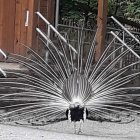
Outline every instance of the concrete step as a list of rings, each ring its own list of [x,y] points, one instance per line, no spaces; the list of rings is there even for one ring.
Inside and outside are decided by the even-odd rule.
[[[0,68],[4,70],[13,71],[28,71],[28,69],[20,64],[16,63],[12,63],[0,62]]]

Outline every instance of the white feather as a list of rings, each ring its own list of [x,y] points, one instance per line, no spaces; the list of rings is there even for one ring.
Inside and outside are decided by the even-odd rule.
[[[7,75],[0,67],[0,71],[6,78],[7,76]]]
[[[7,57],[7,56],[0,48],[0,52],[6,59]]]

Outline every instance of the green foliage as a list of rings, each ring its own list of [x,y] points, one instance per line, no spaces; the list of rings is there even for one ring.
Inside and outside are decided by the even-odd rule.
[[[133,18],[140,19],[140,0],[132,0],[134,1],[130,1],[126,4],[128,4],[127,10],[126,8],[127,12],[126,15],[131,18]]]
[[[62,18],[69,19],[85,19],[85,23],[86,22],[90,19],[94,19],[96,20],[97,13],[98,9],[98,0],[60,0],[60,21]],[[109,17],[111,15],[119,16],[125,18],[130,18],[134,20],[136,19],[140,19],[140,0],[108,0],[108,13]]]
[[[120,0],[108,0],[108,15],[114,15],[124,17],[126,16],[124,15],[127,5],[127,0],[122,0],[124,1]]]
[[[124,1],[120,0],[108,0],[108,13],[109,15],[113,15],[120,16],[126,18],[130,18],[134,20],[136,19],[140,19],[140,0],[122,0]]]
[[[97,14],[97,0],[60,0],[60,18],[70,18],[81,19],[88,18],[90,16],[95,16],[93,15]]]

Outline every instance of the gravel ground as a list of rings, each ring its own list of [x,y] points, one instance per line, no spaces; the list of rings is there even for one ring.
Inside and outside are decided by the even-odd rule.
[[[0,139],[3,140],[128,140],[125,138],[120,138],[104,137],[95,136],[79,135],[69,134],[63,133],[59,133],[46,131],[40,130],[29,128],[23,127],[19,127],[4,125],[0,125],[1,129],[0,130]]]
[[[82,134],[78,135],[74,134],[74,131],[73,124],[72,124],[67,121],[60,122],[52,124],[46,126],[36,127],[28,128],[30,127],[20,126],[14,126],[1,124],[0,127],[0,140],[140,140],[140,123],[137,119],[137,121],[127,124],[120,124],[104,122],[102,123],[90,121],[86,121],[83,125],[82,130]]]

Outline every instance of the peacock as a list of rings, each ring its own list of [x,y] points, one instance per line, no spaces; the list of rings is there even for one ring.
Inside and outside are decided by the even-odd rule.
[[[113,44],[114,40],[117,39],[118,35],[115,36],[106,47],[98,61],[95,61],[96,47],[96,33],[92,42],[87,54],[84,54],[84,39],[81,34],[79,40],[78,38],[78,43],[75,53],[68,44],[62,42],[58,36],[58,44],[55,43],[48,39],[49,41],[49,46],[45,39],[39,37],[49,53],[49,58],[47,61],[34,50],[23,44],[19,44],[19,47],[25,47],[28,51],[28,57],[17,54],[7,54],[1,50],[0,51],[6,61],[17,63],[27,68],[28,72],[16,72],[0,69],[2,77],[0,79],[0,88],[2,92],[0,92],[0,110],[5,110],[0,115],[1,121],[16,121],[24,120],[28,121],[33,120],[38,120],[44,117],[49,122],[59,120],[69,120],[70,122],[74,122],[75,128],[75,133],[81,133],[81,126],[77,131],[76,124],[78,122],[83,123],[87,119],[99,121],[107,121],[116,122],[121,121],[121,117],[117,119],[117,116],[135,116],[137,117],[140,112],[139,93],[140,87],[134,85],[135,79],[139,79],[140,71],[138,70],[132,70],[140,65],[139,57],[130,63],[124,64],[124,60],[126,60],[130,54],[135,57],[134,47],[137,43],[128,47],[119,40],[120,45],[116,47]],[[7,92],[8,87],[10,91]]]

